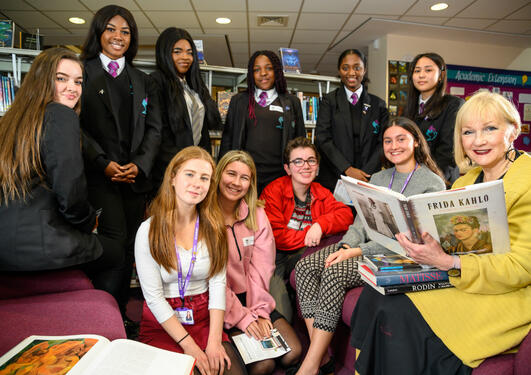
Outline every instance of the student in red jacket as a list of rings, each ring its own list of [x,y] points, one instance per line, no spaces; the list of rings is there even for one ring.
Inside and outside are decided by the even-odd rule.
[[[318,173],[320,158],[315,146],[306,137],[299,137],[287,143],[284,155],[286,176],[276,179],[265,188],[260,198],[266,202],[265,209],[273,230],[277,250],[276,259],[276,269],[272,280],[270,292],[275,299],[277,310],[283,314],[287,320],[291,322],[292,310],[283,281],[288,278],[295,265],[307,247],[313,247],[318,246],[324,237],[346,231],[354,219],[350,208],[335,199],[330,191],[314,181]]]

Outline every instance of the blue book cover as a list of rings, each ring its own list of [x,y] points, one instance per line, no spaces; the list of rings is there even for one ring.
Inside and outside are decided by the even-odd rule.
[[[387,272],[377,272],[373,270],[366,264],[359,262],[359,272],[378,286],[383,286],[407,284],[421,283],[439,281],[448,281],[448,276],[447,272],[436,269],[430,269],[419,271],[409,271]]]
[[[285,48],[280,48],[280,52],[283,69],[284,73],[302,73],[300,61],[298,51],[297,49]]]

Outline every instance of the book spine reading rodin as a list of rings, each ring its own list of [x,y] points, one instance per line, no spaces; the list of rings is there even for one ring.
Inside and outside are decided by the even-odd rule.
[[[385,295],[399,294],[403,293],[412,292],[440,289],[452,287],[452,284],[448,281],[436,281],[432,282],[417,283],[409,284],[405,284],[389,286],[382,287]]]

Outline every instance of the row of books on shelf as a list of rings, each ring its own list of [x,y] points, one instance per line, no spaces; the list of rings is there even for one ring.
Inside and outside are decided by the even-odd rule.
[[[10,76],[0,76],[0,112],[6,112],[10,108],[15,96],[15,89],[14,78]]]
[[[304,121],[307,124],[316,124],[319,107],[319,97],[313,96],[306,96],[301,92],[297,92],[297,96],[301,103],[302,112]]]
[[[384,295],[447,288],[451,287],[447,272],[416,263],[410,258],[394,236],[398,233],[406,233],[411,241],[418,244],[423,243],[422,234],[427,232],[438,242],[446,253],[453,255],[461,255],[472,254],[476,255],[504,253],[510,251],[510,243],[503,182],[499,180],[481,183],[450,190],[415,195],[408,197],[384,187],[378,186],[342,175],[333,195],[344,203],[354,206],[369,238],[392,252],[383,255],[367,256],[357,265],[363,281]]]

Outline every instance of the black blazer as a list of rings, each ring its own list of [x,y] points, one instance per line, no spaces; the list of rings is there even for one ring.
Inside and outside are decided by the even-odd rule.
[[[87,178],[90,183],[107,183],[108,179],[103,173],[109,162],[119,160],[120,150],[120,130],[117,112],[112,107],[105,74],[99,56],[85,62],[84,82],[80,120],[83,136],[83,153],[85,160],[87,172]],[[134,126],[132,133],[130,156],[130,162],[136,164],[140,172],[132,186],[133,191],[140,193],[148,191],[151,186],[149,179],[154,161],[159,148],[161,135],[161,124],[158,100],[154,83],[146,74],[126,63],[126,68],[133,88],[132,119]]]
[[[53,102],[47,105],[44,118],[40,146],[40,156],[44,171],[43,182],[36,176],[32,179],[29,194],[25,200],[18,199],[7,204],[0,202],[0,271],[31,271],[63,268],[88,262],[98,258],[102,253],[102,247],[96,235],[91,234],[96,218],[95,210],[88,203],[86,182],[81,151],[79,122],[77,114],[71,109],[61,104]]]
[[[459,169],[456,165],[454,157],[454,132],[456,116],[458,111],[464,102],[464,100],[458,97],[450,95],[444,95],[443,109],[439,115],[435,118],[422,118],[418,117],[413,119],[417,124],[427,140],[433,158],[443,173],[446,179],[451,184],[460,176]]]
[[[221,141],[219,159],[226,153],[231,150],[240,150],[244,147],[246,134],[245,127],[248,117],[249,95],[246,91],[232,97],[229,107]],[[292,94],[278,94],[278,96],[284,112],[284,124],[282,138],[281,151],[283,152],[289,140],[306,135],[300,100]]]
[[[383,127],[387,124],[389,117],[385,102],[378,97],[368,93],[365,86],[359,101],[362,106],[360,137],[361,153],[360,160],[352,160],[353,137],[350,104],[346,96],[345,90],[343,86],[324,96],[319,107],[315,136],[315,143],[319,150],[322,158],[318,181],[332,191],[340,175],[351,166],[355,166],[367,173],[371,174],[381,170],[381,163],[382,147],[381,143]]]
[[[160,148],[154,164],[152,174],[154,185],[154,189],[158,189],[162,181],[165,170],[171,160],[179,151],[188,146],[193,146],[193,134],[185,98],[182,91],[177,94],[176,118],[172,119],[168,110],[169,106],[173,104],[173,100],[168,95],[168,84],[167,79],[161,71],[157,70],[150,75],[155,83],[158,96],[158,103],[160,103],[160,111],[162,122],[162,133]],[[203,103],[205,110],[201,139],[198,145],[211,153],[212,149],[209,133],[209,129],[221,129],[221,120],[217,105],[209,96],[207,101]]]

